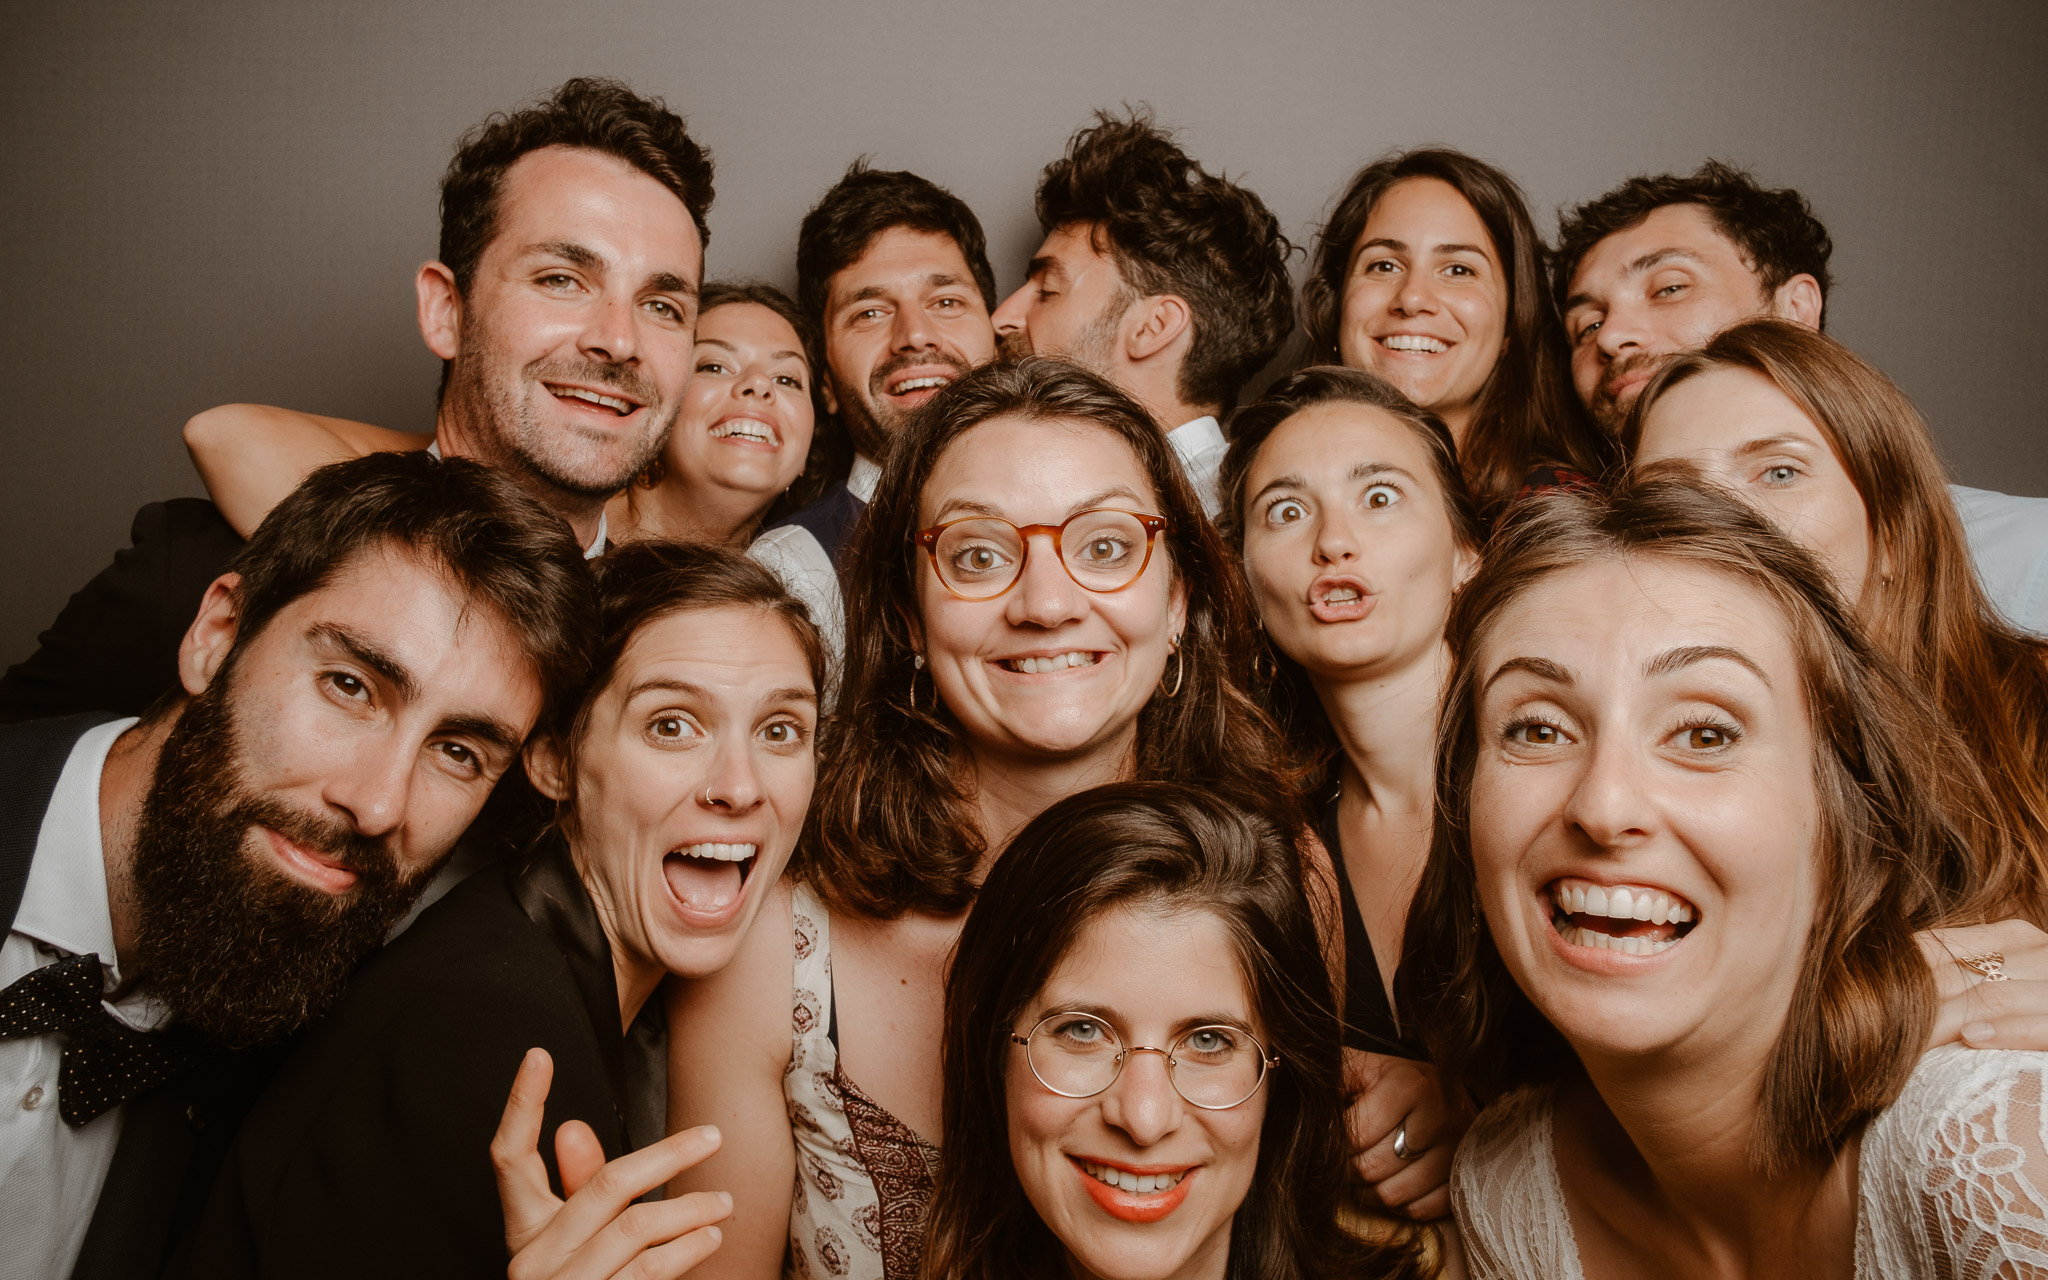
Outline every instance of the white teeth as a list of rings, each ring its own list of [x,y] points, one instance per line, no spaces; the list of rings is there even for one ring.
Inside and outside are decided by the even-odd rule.
[[[1617,887],[1609,892],[1606,914],[1611,918],[1622,919],[1632,919],[1634,900],[1628,887]]]
[[[730,862],[746,861],[756,856],[758,846],[752,843],[714,843],[706,842],[678,848],[672,851],[683,856]]]
[[[1360,598],[1361,593],[1354,588],[1340,587],[1328,591],[1323,598],[1326,603],[1355,601]]]
[[[890,393],[899,395],[925,389],[943,387],[949,384],[951,380],[949,377],[937,376],[911,379],[898,383],[890,388]]]
[[[1170,1189],[1180,1181],[1184,1173],[1166,1173],[1146,1175],[1135,1174],[1092,1162],[1083,1162],[1083,1168],[1090,1176],[1103,1183],[1133,1194],[1149,1194]]]
[[[1693,917],[1691,908],[1668,892],[1643,886],[1621,886],[1605,887],[1580,881],[1560,881],[1553,888],[1553,897],[1559,909],[1570,914],[1590,914],[1616,919],[1630,919],[1660,924],[1689,922]]]
[[[1608,893],[1603,887],[1595,885],[1587,888],[1584,895],[1584,904],[1581,909],[1586,914],[1605,916],[1609,914]]]
[[[1568,925],[1561,933],[1567,942],[1582,947],[1612,950],[1633,955],[1657,955],[1679,942],[1677,937],[1662,940],[1633,936],[1616,936]]]
[[[1072,667],[1094,665],[1098,660],[1096,653],[1085,651],[1077,651],[1043,657],[1030,657],[1008,660],[1007,665],[1019,673],[1034,674],[1063,670]]]
[[[768,425],[753,419],[734,419],[711,428],[710,435],[714,438],[724,438],[735,437],[772,444],[778,443],[775,433]]]
[[[1394,334],[1381,338],[1380,342],[1390,350],[1441,353],[1448,351],[1450,345],[1439,340],[1422,335],[1404,334]]]
[[[579,388],[562,388],[550,387],[551,392],[560,397],[580,399],[586,402],[607,407],[622,415],[632,412],[635,407],[626,400]]]

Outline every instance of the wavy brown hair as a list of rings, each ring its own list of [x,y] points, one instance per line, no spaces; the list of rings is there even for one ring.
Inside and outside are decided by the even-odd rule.
[[[1750,1142],[1753,1163],[1771,1173],[1827,1158],[1897,1096],[1922,1052],[1935,1010],[1934,978],[1912,935],[1933,925],[1981,920],[1982,886],[1997,875],[1942,808],[1941,774],[1976,769],[1966,748],[1921,691],[1865,639],[1816,557],[1735,496],[1668,466],[1655,475],[1623,481],[1608,494],[1576,489],[1546,492],[1518,504],[1491,542],[1484,562],[1454,603],[1448,633],[1454,663],[1439,733],[1435,824],[1430,857],[1411,910],[1397,993],[1405,1015],[1416,1020],[1449,1094],[1468,1089],[1484,1105],[1521,1086],[1556,1081],[1579,1070],[1571,1048],[1518,987],[1484,926],[1472,854],[1471,783],[1480,746],[1479,699],[1487,674],[1477,662],[1505,609],[1556,573],[1593,563],[1656,561],[1710,571],[1753,589],[1775,604],[1799,664],[1815,749],[1812,767],[1820,817],[1815,838],[1819,896],[1793,1000],[1761,1086],[1761,1109]]]
[[[1833,339],[1787,320],[1761,319],[1733,326],[1696,352],[1676,357],[1645,386],[1622,431],[1623,448],[1634,455],[1647,414],[1666,391],[1714,368],[1742,368],[1766,377],[1822,431],[1866,505],[1873,564],[1855,609],[1873,642],[1927,691],[1974,750],[1980,773],[1948,776],[1949,806],[1980,846],[2000,850],[1999,879],[1985,890],[2038,922],[2048,921],[2042,890],[2048,883],[2048,645],[2006,624],[1983,594],[1947,484],[1946,472],[1926,423],[1896,384]]]
[[[1391,153],[1356,172],[1317,235],[1301,294],[1302,321],[1315,363],[1338,363],[1344,289],[1361,235],[1380,199],[1399,182],[1424,177],[1448,183],[1470,204],[1490,236],[1508,281],[1506,344],[1480,397],[1470,431],[1460,449],[1461,468],[1484,516],[1492,520],[1515,498],[1532,468],[1554,462],[1597,478],[1611,464],[1610,447],[1592,423],[1571,386],[1563,327],[1546,285],[1544,248],[1517,182],[1502,170],[1453,148],[1427,147]]]
[[[920,617],[916,574],[926,571],[912,539],[925,486],[941,456],[972,428],[999,417],[1091,426],[1114,434],[1133,451],[1159,500],[1166,524],[1159,556],[1187,596],[1187,618],[1180,644],[1181,686],[1174,697],[1158,691],[1138,716],[1134,778],[1194,781],[1274,814],[1293,814],[1299,788],[1271,722],[1244,692],[1249,672],[1250,607],[1240,571],[1202,508],[1162,430],[1139,405],[1103,378],[1063,358],[1034,357],[980,367],[954,382],[911,416],[895,440],[874,498],[854,536],[846,579],[846,657],[837,715],[822,737],[821,770],[800,868],[834,909],[888,919],[912,909],[957,913],[973,901],[977,868],[986,850],[977,820],[973,768],[967,739],[914,663],[913,629]],[[926,691],[913,705],[913,680]]]
[[[1058,802],[1027,825],[994,868],[964,928],[946,985],[943,1151],[948,1155],[930,1209],[922,1274],[935,1280],[1023,1280],[1065,1274],[1062,1243],[1033,1209],[1008,1158],[1007,1077],[1021,1062],[1010,1038],[1015,1024],[1092,922],[1117,909],[1212,915],[1223,923],[1269,1054],[1281,1059],[1264,1081],[1266,1108],[1253,1180],[1232,1221],[1226,1276],[1231,1280],[1295,1280],[1339,1276],[1419,1276],[1411,1234],[1377,1246],[1355,1239],[1338,1224],[1348,1180],[1338,1014],[1310,903],[1302,890],[1293,843],[1281,828],[1196,786],[1152,781],[1099,787]]]

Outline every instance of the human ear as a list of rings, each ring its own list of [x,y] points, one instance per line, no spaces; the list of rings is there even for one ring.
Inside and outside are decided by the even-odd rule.
[[[431,260],[419,268],[415,279],[419,328],[428,348],[440,359],[453,360],[459,354],[463,299],[451,269],[441,262]]]
[[[1127,334],[1124,345],[1127,358],[1135,363],[1145,360],[1169,348],[1190,330],[1192,320],[1191,309],[1184,299],[1170,294],[1147,297],[1134,304],[1126,318]],[[1135,327],[1129,324],[1134,317],[1136,321]]]
[[[181,642],[178,657],[178,673],[181,684],[188,694],[198,695],[208,688],[232,649],[239,630],[239,613],[236,595],[241,579],[238,574],[228,573],[217,578],[208,586],[196,615]]]
[[[1823,300],[1818,280],[1810,274],[1801,273],[1788,280],[1773,293],[1771,311],[1778,318],[1794,321],[1810,329],[1817,330],[1821,327]]]
[[[1471,547],[1460,543],[1454,552],[1453,571],[1453,590],[1461,589],[1476,572],[1480,564],[1480,554]]]
[[[560,803],[570,799],[570,790],[566,754],[553,734],[538,731],[527,740],[522,753],[526,774],[537,791],[547,798]]]

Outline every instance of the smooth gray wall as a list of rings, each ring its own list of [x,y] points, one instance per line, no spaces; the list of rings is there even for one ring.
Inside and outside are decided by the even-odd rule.
[[[424,430],[438,370],[414,330],[411,273],[436,247],[436,181],[463,129],[576,73],[612,73],[676,106],[719,160],[709,271],[789,282],[796,222],[856,154],[923,173],[964,195],[987,224],[1000,287],[1013,288],[1037,236],[1029,205],[1037,171],[1094,106],[1148,101],[1196,156],[1254,185],[1304,244],[1330,197],[1358,164],[1393,146],[1449,142],[1520,176],[1547,232],[1557,205],[1590,197],[1629,175],[1727,158],[1807,193],[1837,240],[1830,330],[1894,375],[1921,404],[1964,483],[2048,495],[2048,456],[2033,382],[2048,350],[2048,6],[2036,1],[1931,4],[1461,0],[1039,1],[996,6],[912,0],[835,4],[764,0],[438,0],[428,3],[6,2],[0,25],[0,242],[7,257],[0,491],[0,666],[22,657],[67,596],[124,544],[131,512],[146,500],[201,492],[177,436],[186,417],[215,403],[252,399]]]

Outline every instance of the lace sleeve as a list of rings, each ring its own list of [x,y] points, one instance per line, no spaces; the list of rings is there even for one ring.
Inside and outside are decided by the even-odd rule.
[[[1552,1134],[1553,1096],[1549,1089],[1527,1089],[1499,1100],[1480,1115],[1458,1147],[1451,1176],[1453,1211],[1466,1252],[1469,1272],[1477,1280],[1584,1280],[1556,1166]]]
[[[1870,1126],[1861,1149],[1857,1276],[1951,1276],[1959,1280],[2006,1280],[2013,1277],[2048,1277],[2048,1060],[2048,1054],[1944,1047],[1925,1054],[1898,1100]]]

